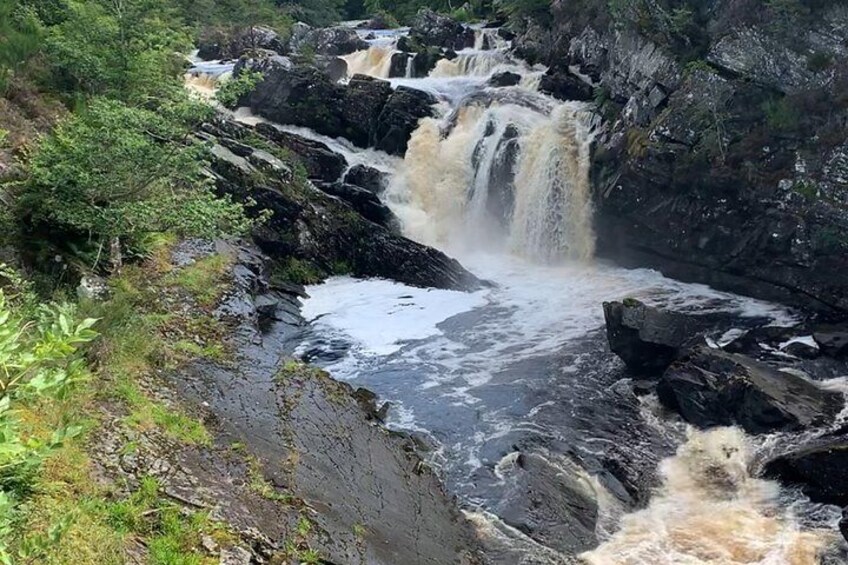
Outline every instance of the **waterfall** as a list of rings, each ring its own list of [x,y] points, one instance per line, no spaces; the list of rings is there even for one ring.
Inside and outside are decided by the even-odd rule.
[[[347,62],[347,75],[351,77],[356,74],[362,74],[380,78],[388,78],[390,74],[392,59],[392,55],[397,52],[393,46],[381,45],[372,45],[368,49],[354,52],[341,58]]]
[[[558,105],[549,116],[534,108],[506,103],[487,107],[477,104],[462,107],[446,121],[424,120],[413,135],[404,161],[389,190],[389,197],[397,208],[411,236],[434,245],[458,244],[497,247],[543,261],[590,258],[594,250],[594,237],[591,223],[590,150],[595,124],[594,115],[577,102]]]
[[[462,76],[488,76],[500,66],[508,65],[511,61],[505,53],[498,51],[482,51],[480,52],[460,52],[453,60],[445,59],[439,60],[429,76],[436,78],[442,78]]]

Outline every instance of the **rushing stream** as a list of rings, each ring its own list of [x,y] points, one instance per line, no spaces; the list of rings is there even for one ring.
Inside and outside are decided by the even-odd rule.
[[[653,396],[635,397],[619,362],[605,348],[601,302],[628,296],[679,311],[727,313],[740,326],[761,321],[790,322],[791,313],[777,306],[668,279],[650,270],[627,270],[593,260],[594,243],[589,178],[590,147],[599,123],[581,103],[561,103],[536,91],[541,70],[512,59],[490,30],[478,30],[478,44],[451,61],[442,60],[426,78],[397,77],[389,81],[432,92],[440,101],[440,117],[422,120],[403,160],[297,128],[284,128],[323,141],[353,164],[367,164],[391,174],[385,198],[409,237],[447,251],[493,287],[472,293],[413,288],[387,281],[338,277],[311,288],[302,312],[312,325],[299,352],[340,379],[369,388],[391,403],[389,425],[415,433],[430,450],[431,458],[503,563],[567,563],[668,565],[709,564],[813,565],[834,548],[837,512],[751,475],[756,457],[784,438],[753,439],[734,427],[698,433],[663,412]],[[368,50],[345,56],[350,72],[388,78],[397,33],[379,33]],[[489,76],[505,69],[523,76],[517,87],[487,88]],[[241,110],[235,117],[247,121],[258,120]],[[227,68],[206,63],[218,75]],[[195,83],[207,85],[202,71]]]

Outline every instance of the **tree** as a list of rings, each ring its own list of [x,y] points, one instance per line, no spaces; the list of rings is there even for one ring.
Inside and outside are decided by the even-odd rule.
[[[15,1],[5,1],[0,4],[0,94],[4,91],[8,80],[15,71],[19,68],[40,48],[42,39],[42,28],[35,12],[26,6]]]
[[[180,235],[214,237],[219,235],[241,233],[249,227],[241,205],[216,197],[204,172],[206,148],[191,140],[188,124],[177,117],[190,111],[180,107],[160,108],[158,112],[127,106],[120,102],[100,98],[93,100],[83,113],[73,116],[42,141],[28,162],[30,178],[22,187],[19,200],[23,216],[83,241],[91,252],[89,259],[97,267],[105,255],[111,256],[113,267],[120,268],[123,249],[136,244],[151,232],[172,231]]]

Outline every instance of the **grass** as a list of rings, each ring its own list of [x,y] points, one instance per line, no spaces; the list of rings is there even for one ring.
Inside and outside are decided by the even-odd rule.
[[[275,380],[281,383],[293,378],[302,378],[312,376],[322,376],[325,372],[318,367],[311,365],[295,359],[290,359],[284,363],[275,376]]]
[[[169,282],[186,291],[202,306],[208,307],[217,303],[226,291],[228,287],[229,275],[232,265],[232,258],[222,254],[216,254],[199,260],[193,264],[185,267],[176,272]]]
[[[310,262],[292,257],[285,260],[275,263],[272,269],[270,278],[272,284],[282,282],[292,283],[305,285],[318,284],[325,278],[325,273]]]

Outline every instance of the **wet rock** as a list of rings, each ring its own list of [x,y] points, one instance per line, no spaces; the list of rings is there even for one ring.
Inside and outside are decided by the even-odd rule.
[[[626,299],[621,302],[607,302],[603,304],[607,335],[611,350],[619,356],[632,371],[641,374],[659,374],[664,370],[692,344],[698,332],[704,328],[704,324],[691,316],[662,310],[646,305],[635,299]]]
[[[316,184],[321,190],[344,201],[365,218],[375,223],[393,230],[398,230],[399,223],[393,212],[373,192],[357,186],[340,182],[333,183],[320,183]]]
[[[812,335],[814,340],[819,346],[824,354],[832,357],[839,358],[848,357],[848,324],[840,325],[824,325],[816,327]]]
[[[839,393],[822,389],[806,379],[791,373],[776,370],[769,366],[745,357],[699,346],[691,350],[687,355],[670,366],[658,383],[657,392],[662,403],[682,416],[685,421],[702,428],[731,425],[738,425],[753,434],[797,430],[829,423],[843,407],[843,398]]]
[[[381,194],[385,189],[387,181],[387,175],[381,171],[363,164],[357,164],[350,168],[345,175],[344,182],[350,184],[363,188],[377,195]]]
[[[413,131],[417,128],[419,120],[433,115],[433,106],[437,101],[431,94],[411,88],[399,86],[389,97],[376,122],[374,136],[375,142],[373,146],[394,155],[403,155],[406,151],[408,141]]]
[[[337,56],[345,55],[368,48],[368,44],[360,38],[354,29],[346,26],[339,26],[324,28],[312,28],[305,24],[299,22],[293,30],[288,46],[289,50],[293,52],[307,52],[320,55]]]
[[[844,506],[848,505],[848,475],[845,471],[848,467],[848,442],[843,438],[833,440],[827,440],[810,445],[805,445],[766,461],[763,466],[763,474],[769,478],[776,479],[787,485],[800,486],[805,495],[815,502]]]
[[[391,78],[406,77],[409,64],[411,59],[415,58],[415,53],[397,52],[392,54],[389,72],[389,77]]]
[[[818,358],[820,356],[821,352],[819,348],[802,341],[795,341],[786,345],[782,350],[786,354],[802,359],[807,359],[809,360]]]
[[[273,216],[254,230],[254,239],[264,251],[274,258],[288,259],[293,256],[311,262],[326,273],[335,272],[342,263],[352,275],[388,278],[416,286],[445,288],[466,290],[478,288],[481,283],[457,262],[438,251],[407,239],[354,213],[349,205],[318,190],[312,185],[303,186],[261,174],[246,159],[236,155],[220,144],[213,147],[212,170],[219,190],[232,196],[239,201],[254,200],[258,210],[270,210]],[[375,197],[363,189],[362,193]]]
[[[344,93],[344,99],[342,109],[342,118],[345,125],[344,136],[355,144],[364,147],[371,145],[374,126],[393,91],[390,83],[373,77],[357,74],[352,77]]]
[[[494,87],[506,87],[518,85],[521,80],[521,76],[516,73],[505,71],[496,73],[489,79],[488,84]]]
[[[845,540],[848,541],[848,505],[842,510],[842,516],[838,524],[840,532]]]
[[[515,455],[510,467],[504,470],[504,495],[496,510],[497,515],[508,524],[540,543],[566,554],[576,554],[596,546],[595,526],[598,516],[598,504],[592,492],[580,478],[576,469],[568,469],[554,464],[542,455],[534,453],[521,453]]]
[[[587,101],[592,100],[594,95],[594,88],[567,70],[548,70],[541,78],[539,85],[539,91],[550,95],[558,99],[566,101],[570,100]]]
[[[447,48],[457,50],[473,47],[475,35],[472,29],[448,17],[426,8],[419,11],[414,20],[409,33],[410,39],[421,45]]]
[[[332,151],[327,145],[319,141],[309,139],[290,132],[283,131],[268,123],[258,123],[255,130],[261,133],[276,144],[290,151],[299,157],[307,172],[307,176],[311,179],[316,179],[328,182],[333,182],[339,179],[347,167],[346,159],[341,155]]]

